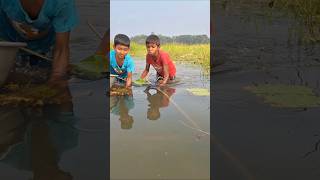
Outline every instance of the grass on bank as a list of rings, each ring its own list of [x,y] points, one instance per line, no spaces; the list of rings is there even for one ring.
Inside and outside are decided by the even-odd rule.
[[[296,32],[302,34],[302,40],[307,43],[312,42],[320,42],[320,0],[220,0],[221,4],[225,10],[227,6],[230,7],[234,7],[238,5],[246,5],[246,7],[257,8],[264,12],[268,13],[268,14],[274,10],[294,18],[294,19],[298,20],[299,24],[294,26]],[[251,11],[248,8],[247,11]]]
[[[209,73],[210,67],[210,44],[201,44],[189,45],[183,44],[173,43],[171,44],[167,44],[161,45],[161,49],[165,50],[164,51],[168,52],[171,58],[174,62],[185,62],[199,65],[203,68],[206,73]],[[132,42],[130,46],[131,46],[130,54],[131,56],[144,59],[146,55],[146,46],[143,44],[139,44]],[[110,46],[113,47],[112,43]]]

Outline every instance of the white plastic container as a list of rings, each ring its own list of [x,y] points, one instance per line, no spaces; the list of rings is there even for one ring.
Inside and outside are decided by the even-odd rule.
[[[16,54],[20,47],[24,47],[28,45],[26,43],[16,42],[11,42],[1,41],[0,44],[0,87],[4,84],[7,78],[10,71],[13,67],[15,63],[16,59]]]

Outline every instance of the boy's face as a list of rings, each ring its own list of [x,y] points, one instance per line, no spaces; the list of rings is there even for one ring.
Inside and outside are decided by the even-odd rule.
[[[128,53],[130,49],[130,48],[124,45],[118,44],[115,46],[114,45],[114,49],[116,53],[116,56],[120,59],[124,59],[125,57]]]
[[[155,43],[150,43],[146,45],[147,51],[148,54],[151,55],[155,55],[159,49],[159,45],[158,47]]]

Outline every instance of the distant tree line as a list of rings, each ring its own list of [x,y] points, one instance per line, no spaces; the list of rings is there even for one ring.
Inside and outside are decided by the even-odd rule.
[[[190,44],[205,44],[210,43],[210,40],[208,36],[206,35],[183,35],[175,36],[171,37],[162,35],[156,35],[160,37],[161,44],[173,43]],[[132,43],[133,42],[135,42],[139,44],[145,44],[145,43],[147,36],[148,35],[137,35],[131,38]]]

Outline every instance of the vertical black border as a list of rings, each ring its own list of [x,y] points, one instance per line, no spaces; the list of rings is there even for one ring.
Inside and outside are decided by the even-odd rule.
[[[111,179],[110,176],[110,137],[110,111],[107,111],[107,115],[106,115],[108,123],[106,123],[107,125],[107,134],[106,139],[107,143],[107,157],[107,167],[108,167],[106,171],[106,179]],[[106,0],[107,2],[107,7],[106,11],[107,19],[106,35],[108,38],[108,42],[111,42],[110,41],[110,16],[111,0]],[[109,91],[110,93],[109,84],[109,79],[108,77],[107,79],[107,92],[106,90],[107,96],[107,109],[110,109],[110,96]],[[108,43],[107,45],[107,49],[109,53],[110,48],[110,43]],[[107,57],[109,63],[109,54],[108,53]],[[109,75],[107,76],[109,77]]]
[[[214,11],[214,0],[210,0],[210,179],[212,180],[214,176],[214,165],[213,156],[214,146],[214,142],[212,134],[214,133],[213,130],[214,123],[213,118],[214,112],[213,114],[214,108],[213,110],[214,104],[214,82],[213,71],[214,67],[213,65],[215,53],[214,51],[215,43],[215,30]]]

